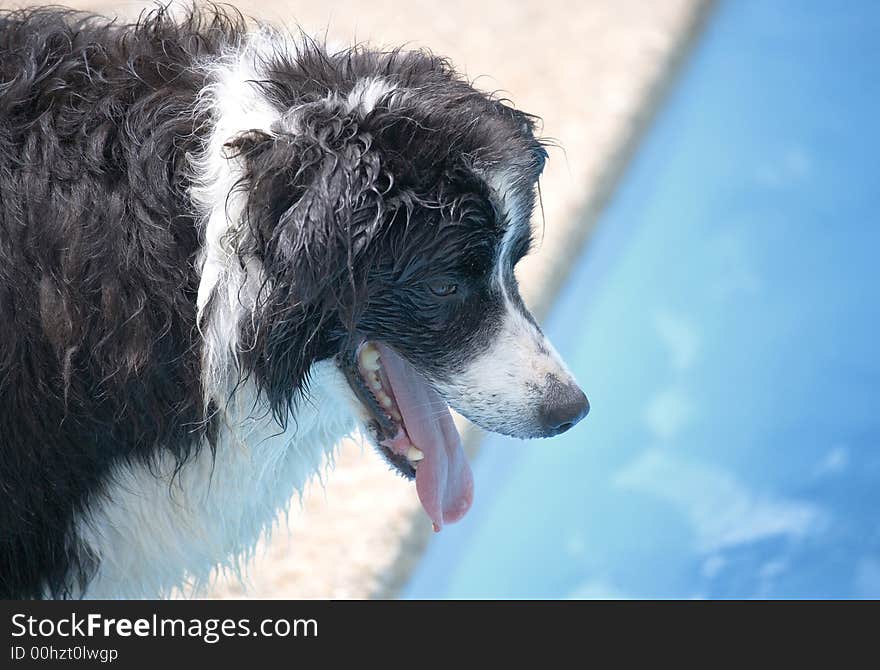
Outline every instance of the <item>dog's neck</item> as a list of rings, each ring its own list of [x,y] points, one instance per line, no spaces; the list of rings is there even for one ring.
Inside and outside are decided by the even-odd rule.
[[[219,566],[239,574],[260,538],[314,475],[333,462],[334,447],[355,428],[352,394],[344,377],[331,360],[313,364],[308,387],[283,425],[277,421],[251,381],[239,382],[240,364],[236,353],[249,344],[241,342],[242,326],[252,317],[264,279],[262,266],[254,259],[242,259],[233,244],[247,195],[234,188],[242,176],[240,163],[226,154],[224,144],[238,133],[254,129],[268,130],[279,114],[253,89],[261,41],[257,34],[239,50],[207,65],[209,85],[200,93],[199,108],[209,120],[211,129],[201,154],[190,156],[193,185],[190,196],[202,216],[203,247],[199,258],[200,278],[197,306],[202,349],[205,406],[217,428],[215,454],[206,444],[178,470],[172,457],[160,454],[156,465],[124,463],[117,468],[103,504],[100,500],[77,525],[86,550],[99,559],[97,572],[83,595],[87,597],[153,597],[171,594],[184,583],[198,590]]]
[[[255,403],[253,386],[244,383],[222,412],[215,457],[206,445],[175,474],[172,460],[163,460],[152,470],[145,464],[125,464],[116,470],[104,504],[96,504],[87,518],[80,519],[79,531],[87,550],[100,559],[99,567],[84,596],[91,598],[168,596],[184,583],[197,590],[207,584],[215,568],[226,568],[239,575],[263,533],[271,529],[280,513],[317,473],[332,466],[335,446],[355,428],[348,385],[332,360],[314,365],[309,395],[301,400],[284,430],[261,403]],[[185,565],[191,569],[184,575],[180,568]]]

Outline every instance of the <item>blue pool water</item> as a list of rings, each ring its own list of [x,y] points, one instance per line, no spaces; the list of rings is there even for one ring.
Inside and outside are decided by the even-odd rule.
[[[717,9],[549,319],[546,329],[586,389],[594,409],[573,431],[552,440],[523,442],[495,436],[488,438],[475,464],[476,502],[468,518],[436,537],[403,596],[412,598],[747,597],[880,597],[880,292],[878,202],[880,198],[880,83],[880,2],[724,2]]]

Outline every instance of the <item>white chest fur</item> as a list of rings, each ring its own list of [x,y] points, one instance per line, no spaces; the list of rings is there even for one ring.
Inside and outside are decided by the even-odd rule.
[[[221,429],[214,460],[206,446],[173,477],[172,459],[161,460],[153,472],[143,464],[119,465],[105,494],[78,523],[78,535],[101,562],[97,572],[84,595],[89,598],[160,597],[185,584],[197,588],[206,584],[213,568],[220,566],[238,570],[251,554],[262,531],[269,530],[280,512],[332,456],[333,447],[354,428],[348,384],[330,361],[315,364],[309,399],[302,402],[284,431],[265,409],[254,409],[252,389],[240,389],[233,404],[226,408],[226,423]]]

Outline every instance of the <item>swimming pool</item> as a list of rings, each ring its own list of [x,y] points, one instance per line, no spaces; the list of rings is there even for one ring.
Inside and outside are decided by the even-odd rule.
[[[477,496],[469,517],[435,537],[403,595],[410,598],[723,597],[880,597],[880,299],[877,130],[880,3],[848,2],[844,12],[831,3],[743,1],[720,4],[547,321],[546,330],[588,393],[593,408],[589,417],[569,433],[549,441],[522,442],[497,436],[488,437],[474,466]]]

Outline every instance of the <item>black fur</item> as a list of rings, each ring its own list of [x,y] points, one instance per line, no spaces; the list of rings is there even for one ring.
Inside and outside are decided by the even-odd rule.
[[[201,151],[212,124],[195,102],[207,76],[195,64],[239,43],[247,27],[236,13],[212,9],[174,21],[160,8],[130,26],[55,8],[0,13],[0,489],[0,597],[66,596],[80,594],[96,565],[75,535],[73,522],[103,493],[114,466],[128,459],[150,463],[159,452],[169,452],[181,465],[203,444],[211,444],[211,409],[205,412],[196,311],[201,218],[189,196],[192,176],[188,157]],[[444,60],[423,52],[376,52],[362,47],[333,55],[304,37],[297,59],[275,56],[261,90],[282,112],[297,107],[270,135],[257,131],[231,138],[227,150],[245,163],[248,204],[241,251],[261,259],[268,279],[253,324],[242,336],[241,375],[253,379],[281,423],[307,387],[312,363],[339,354],[362,337],[381,337],[437,380],[458,369],[487,342],[503,304],[488,278],[506,225],[479,174],[504,164],[529,202],[545,153],[533,136],[532,118],[467,85]],[[326,98],[344,99],[358,79],[382,75],[419,94],[377,107],[363,118]],[[434,295],[443,283],[456,285],[452,296]],[[524,237],[515,256],[529,248]]]

